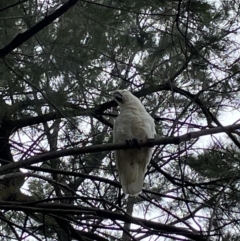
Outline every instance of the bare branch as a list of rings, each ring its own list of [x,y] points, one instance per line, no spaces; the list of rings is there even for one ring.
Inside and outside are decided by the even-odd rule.
[[[42,162],[56,158],[72,155],[77,155],[87,153],[92,153],[99,152],[116,150],[125,149],[132,149],[128,144],[123,142],[124,143],[110,144],[101,144],[78,148],[71,148],[66,150],[62,150],[53,152],[47,152],[43,154],[38,155],[31,158],[27,159],[17,162],[4,165],[0,167],[0,173],[3,174],[8,172],[11,170],[24,167],[41,162]],[[203,136],[220,133],[224,132],[229,134],[235,130],[240,128],[240,124],[234,124],[236,125],[231,125],[223,127],[217,127],[194,132],[187,133],[181,136],[163,137],[163,138],[147,140],[148,141],[140,141],[139,147],[152,147],[156,145],[163,145],[172,144],[177,145],[181,143],[181,142],[185,142]]]
[[[79,214],[79,215],[88,213],[90,216],[92,213],[92,218],[96,217],[96,215],[100,217],[113,220],[117,220],[138,225],[145,227],[151,228],[156,232],[168,234],[174,234],[184,236],[193,240],[200,241],[206,241],[206,238],[204,236],[200,235],[196,232],[192,232],[185,228],[177,227],[146,220],[140,218],[136,218],[126,214],[127,213],[121,214],[116,212],[112,212],[107,210],[103,210],[96,208],[91,208],[80,206],[66,204],[48,203],[38,203],[40,204],[29,203],[26,205],[22,205],[18,202],[6,202],[0,201],[0,208],[6,210],[12,210],[38,212],[44,213],[51,214],[55,213],[64,215]]]

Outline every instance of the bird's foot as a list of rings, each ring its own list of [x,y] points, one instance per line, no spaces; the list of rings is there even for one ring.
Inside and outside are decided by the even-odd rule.
[[[135,138],[128,140],[125,141],[129,147],[133,149],[136,148],[140,150],[139,143],[137,139]]]

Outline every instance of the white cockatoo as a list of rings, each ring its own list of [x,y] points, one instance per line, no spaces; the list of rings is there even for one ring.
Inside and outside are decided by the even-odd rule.
[[[136,140],[140,141],[140,140],[144,141],[148,139],[153,139],[156,133],[154,120],[146,110],[138,98],[133,95],[133,94],[126,90],[118,90],[113,92],[113,98],[118,104],[120,108],[120,115],[116,118],[114,126],[113,142],[117,143],[135,139]],[[115,153],[115,157],[121,183],[124,193],[133,196],[137,196],[141,191],[143,186],[144,176],[148,165],[151,159],[152,152],[152,148],[145,147],[140,149],[116,150]]]

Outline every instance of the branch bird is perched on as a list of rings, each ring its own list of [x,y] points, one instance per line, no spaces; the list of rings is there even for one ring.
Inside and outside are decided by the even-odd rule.
[[[142,140],[153,139],[156,133],[155,128],[154,120],[148,113],[138,98],[126,90],[118,90],[113,92],[113,98],[118,104],[120,108],[120,115],[116,118],[114,126],[113,143],[123,142],[129,140]],[[120,150],[115,151],[115,156],[121,184],[123,189],[123,192],[132,196],[137,196],[141,191],[143,186],[144,176],[148,165],[151,159],[152,152],[152,148],[145,147],[140,149]]]

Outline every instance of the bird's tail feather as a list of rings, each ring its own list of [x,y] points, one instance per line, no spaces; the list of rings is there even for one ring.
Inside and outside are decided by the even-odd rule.
[[[132,196],[136,196],[142,191],[144,180],[145,168],[145,164],[143,167],[143,163],[137,162],[133,163],[135,164],[129,163],[130,165],[127,167],[125,175],[122,175],[121,182],[123,190],[124,193]]]

